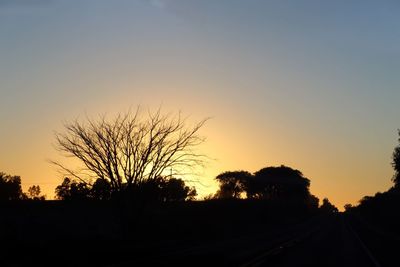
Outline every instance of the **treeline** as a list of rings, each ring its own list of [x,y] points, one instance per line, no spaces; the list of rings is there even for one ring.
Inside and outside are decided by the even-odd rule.
[[[154,179],[144,182],[137,186],[125,187],[123,191],[117,191],[113,189],[110,183],[106,180],[98,178],[93,184],[85,183],[87,182],[73,180],[69,178],[64,179],[61,185],[57,186],[55,190],[57,200],[110,200],[114,198],[131,196],[133,198],[139,199],[142,201],[147,201],[170,202],[194,200],[197,194],[196,189],[185,184],[184,180],[177,178],[160,176]]]
[[[303,175],[301,171],[283,165],[276,167],[266,167],[261,169],[253,174],[247,171],[227,171],[220,174],[215,178],[219,185],[219,189],[213,194],[206,196],[203,200],[223,201],[232,200],[256,202],[265,202],[278,207],[285,207],[294,206],[307,212],[312,212],[318,210],[326,212],[338,212],[337,208],[326,198],[319,204],[320,200],[314,195],[309,192],[310,180]],[[62,201],[109,201],[114,200],[128,202],[136,202],[142,204],[191,201],[196,200],[197,193],[195,187],[188,186],[183,179],[161,176],[154,179],[148,180],[134,186],[123,185],[121,190],[115,190],[107,180],[98,178],[92,183],[66,177],[55,189],[55,199]],[[40,193],[40,187],[36,185],[31,186],[26,193],[22,192],[20,177],[0,173],[0,200],[45,200],[45,196]]]
[[[27,192],[23,192],[21,185],[21,176],[10,175],[0,171],[0,201],[19,200],[45,200],[46,196],[41,194],[41,190],[39,185],[33,185],[29,187]]]
[[[360,200],[358,205],[354,206],[349,204],[345,205],[346,211],[360,215],[365,220],[376,228],[379,232],[391,234],[396,233],[400,238],[400,231],[398,226],[400,225],[400,214],[398,210],[400,206],[400,143],[399,145],[395,147],[392,156],[392,161],[391,163],[394,170],[394,174],[392,178],[393,186],[384,192],[379,192],[372,196],[365,196]],[[400,129],[398,133],[400,137]],[[397,140],[400,142],[400,138]]]
[[[101,201],[114,200],[121,201],[126,204],[130,202],[151,203],[180,202],[194,200],[197,194],[196,189],[185,184],[184,180],[176,178],[197,168],[204,165],[206,156],[200,153],[195,149],[205,141],[199,132],[208,119],[206,118],[190,126],[180,113],[163,115],[160,109],[155,112],[142,113],[140,107],[134,112],[130,111],[122,113],[111,119],[101,116],[95,120],[88,118],[84,121],[66,122],[64,132],[56,133],[56,147],[63,155],[77,159],[81,167],[72,169],[60,162],[51,162],[70,175],[54,191],[58,200],[97,200]],[[269,202],[277,205],[296,204],[310,210],[319,209],[319,199],[309,192],[310,181],[298,170],[282,165],[278,167],[265,167],[253,174],[246,171],[229,171],[222,173],[215,178],[219,185],[219,191],[205,198],[217,200],[245,200]],[[20,177],[4,175],[4,186],[8,192],[3,199],[42,198],[39,186],[32,186],[27,193],[22,193]],[[333,212],[338,210],[325,198],[320,209]],[[85,170],[77,173],[75,169]]]
[[[216,178],[219,184],[219,190],[213,195],[208,196],[209,199],[236,199],[259,200],[268,201],[274,203],[296,204],[304,207],[310,210],[315,210],[319,208],[319,199],[309,191],[310,181],[308,178],[304,177],[301,171],[282,165],[278,167],[266,167],[261,169],[253,174],[247,171],[229,171],[219,174]],[[337,212],[338,210],[326,197],[320,206],[321,210],[328,212]]]
[[[150,201],[169,202],[194,200],[197,195],[196,189],[185,184],[184,180],[177,178],[160,177],[148,181],[135,188],[126,188],[124,195],[131,195],[146,201]],[[121,197],[121,193],[113,190],[109,182],[103,179],[96,179],[93,184],[66,177],[61,184],[56,187],[55,192],[55,197],[57,200],[74,201],[97,200],[112,200],[110,199]],[[45,200],[46,196],[41,194],[41,190],[39,185],[34,185],[28,188],[28,192],[23,192],[21,184],[21,177],[0,172],[0,201],[25,200]]]

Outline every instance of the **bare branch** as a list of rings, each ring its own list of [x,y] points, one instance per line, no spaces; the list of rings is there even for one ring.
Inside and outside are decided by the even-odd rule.
[[[89,173],[98,178],[108,180],[113,190],[120,191],[132,186],[136,186],[148,180],[156,179],[161,176],[169,169],[179,170],[183,173],[189,172],[199,166],[203,166],[205,155],[196,152],[196,148],[206,140],[198,133],[208,119],[207,118],[199,122],[192,127],[187,127],[186,119],[183,119],[179,112],[175,117],[170,114],[162,115],[160,107],[155,113],[147,112],[147,116],[143,116],[139,108],[134,112],[129,111],[123,114],[118,114],[114,120],[107,120],[105,116],[100,116],[100,120],[93,120],[87,117],[84,123],[77,120],[64,124],[65,133],[56,133],[56,148],[66,156],[77,158]],[[52,163],[79,180],[84,181],[81,175],[62,164],[53,161]]]

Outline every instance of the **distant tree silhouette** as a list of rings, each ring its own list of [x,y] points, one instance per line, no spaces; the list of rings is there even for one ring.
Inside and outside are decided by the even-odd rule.
[[[358,214],[365,220],[374,225],[378,226],[382,232],[386,232],[400,234],[400,214],[398,211],[400,204],[400,144],[394,148],[392,155],[392,161],[391,163],[394,170],[394,174],[392,178],[394,185],[385,192],[378,192],[372,196],[365,196],[360,200],[358,205],[351,208],[351,211]],[[397,131],[400,137],[400,130]],[[400,143],[400,138],[398,138],[398,142]]]
[[[308,201],[309,193],[309,187],[310,183],[309,179],[305,178],[300,171],[282,165],[279,167],[267,167],[258,171],[254,174],[254,178],[249,180],[247,184],[247,194],[248,198],[276,200],[277,199],[295,199],[304,201]]]
[[[83,200],[90,199],[90,190],[89,185],[83,182],[79,182],[66,177],[63,181],[61,185],[57,186],[55,190],[56,195],[56,199],[63,200]]]
[[[140,200],[145,200],[151,202],[173,202],[182,201],[193,200],[197,194],[196,190],[192,187],[186,186],[184,181],[181,179],[171,177],[171,178],[161,176],[151,180],[148,180],[137,187],[133,188],[134,192],[131,194]]]
[[[85,191],[85,186],[88,182],[88,178],[82,175],[88,171],[91,177],[95,176],[105,181],[100,187],[104,185],[110,185],[110,190],[114,192],[137,192],[139,188],[149,187],[152,180],[156,181],[167,170],[178,174],[182,171],[186,173],[197,166],[202,165],[205,156],[195,152],[195,148],[205,140],[197,134],[205,122],[206,118],[190,128],[186,126],[186,120],[181,118],[180,113],[176,116],[162,115],[160,110],[154,113],[149,112],[147,116],[143,116],[139,108],[135,113],[129,112],[119,115],[113,120],[107,120],[104,116],[97,120],[88,119],[84,124],[77,120],[65,125],[65,133],[56,133],[57,148],[60,152],[79,159],[83,166],[84,172],[75,171],[58,162],[52,162],[60,167],[71,176],[81,181],[73,186]],[[62,197],[65,188],[60,186],[59,191]]]
[[[131,192],[138,200],[155,202],[164,202],[193,200],[197,194],[195,188],[186,186],[184,181],[182,179],[174,178],[166,178],[161,176],[159,177],[142,183],[138,186],[131,189],[136,191]],[[106,180],[98,179],[91,185],[80,181],[72,180],[69,178],[65,178],[61,185],[57,186],[55,191],[57,199],[62,200],[109,200],[112,196],[111,185]]]
[[[22,199],[24,195],[22,191],[21,183],[21,179],[20,176],[13,176],[0,172],[0,201],[9,200],[18,200]]]
[[[219,188],[215,195],[206,197],[205,200],[218,199],[236,199],[243,198],[255,200],[269,201],[276,207],[300,209],[309,212],[317,212],[319,207],[319,199],[309,192],[310,181],[298,170],[282,165],[278,167],[265,167],[258,171],[253,175],[246,171],[229,171],[221,173],[215,178],[219,183]]]
[[[41,192],[40,186],[38,185],[33,185],[27,189],[29,190],[28,191],[26,195],[28,199],[37,200],[45,200],[45,196],[40,194]]]
[[[373,201],[374,197],[370,196],[364,196],[359,202],[364,205],[370,203],[368,202]]]
[[[185,183],[182,179],[172,178],[168,178],[163,185],[164,199],[165,197],[164,201],[175,201],[173,202],[180,201],[192,200],[196,197],[197,193],[194,187],[190,187],[185,185]]]
[[[107,180],[103,179],[97,179],[93,185],[92,186],[89,193],[91,198],[98,200],[107,200],[111,199],[111,195],[112,193],[111,189],[111,185]]]
[[[345,204],[344,207],[345,211],[350,211],[354,208],[352,204]]]
[[[322,212],[329,213],[333,213],[338,212],[338,209],[330,202],[328,198],[324,198],[322,202],[322,206],[321,204],[320,209]]]
[[[31,198],[39,197],[40,193],[40,191],[41,191],[39,186],[34,185],[28,188],[28,196]]]
[[[317,210],[319,207],[319,198],[311,194],[310,193],[306,202],[307,206],[309,209],[310,210]]]
[[[208,194],[202,198],[204,201],[209,201],[214,199],[218,197],[216,196],[218,195],[211,193],[209,194]]]
[[[240,198],[242,194],[246,191],[246,186],[251,178],[252,180],[252,174],[246,171],[228,171],[220,174],[215,178],[219,183],[219,189],[214,197],[221,199],[232,198]]]
[[[395,173],[393,177],[393,182],[394,182],[396,187],[399,187],[400,185],[400,145],[399,145],[395,147],[392,157],[392,165],[395,171]],[[400,130],[398,130],[398,134],[400,135]],[[400,143],[400,138],[398,140]]]
[[[400,216],[397,211],[400,204],[400,144],[394,148],[392,155],[392,161],[391,163],[394,170],[394,174],[392,178],[394,185],[385,192],[378,192],[373,196],[365,196],[359,201],[359,205],[352,208],[352,211],[357,212],[364,216],[378,225],[382,226],[384,228],[391,228],[391,230],[395,232],[400,233],[398,225],[400,225]],[[398,134],[400,137],[400,130],[398,130]],[[398,142],[400,143],[400,138],[398,138]]]

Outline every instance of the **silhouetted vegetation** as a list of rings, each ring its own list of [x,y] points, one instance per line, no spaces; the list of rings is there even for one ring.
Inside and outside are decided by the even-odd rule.
[[[395,147],[392,157],[392,165],[394,169],[395,173],[393,177],[393,181],[395,186],[398,187],[400,186],[400,145],[396,146],[398,147]],[[400,130],[398,130],[398,134],[400,135]],[[400,144],[400,137],[398,140]]]
[[[96,177],[104,182],[99,187],[109,186],[112,193],[131,192],[137,192],[149,187],[168,171],[172,177],[190,171],[203,163],[204,155],[195,152],[195,148],[205,140],[197,133],[207,120],[200,121],[192,127],[187,127],[185,119],[182,119],[180,114],[174,117],[167,115],[162,115],[160,110],[154,113],[149,112],[147,117],[143,116],[139,109],[135,113],[129,112],[119,115],[113,120],[107,120],[104,116],[97,120],[88,119],[84,122],[75,121],[65,124],[65,132],[55,134],[59,151],[68,156],[77,158],[82,164],[84,171],[75,171],[58,162],[52,162],[62,168],[71,177],[76,178],[79,182],[68,181],[59,189],[62,199],[69,198],[68,194],[64,195],[64,188],[69,188],[73,195],[87,195],[89,180],[84,174],[90,173],[89,177]]]
[[[228,171],[220,174],[215,178],[219,183],[219,189],[214,196],[217,199],[242,199],[268,201],[275,203],[295,203],[300,204],[311,210],[318,209],[319,203],[319,199],[309,192],[310,181],[298,170],[283,165],[278,167],[266,167],[252,174],[246,171]]]
[[[181,179],[173,178],[169,178],[171,179],[164,179],[162,186],[163,194],[164,201],[181,201],[194,200],[197,194],[196,190],[194,187],[190,187],[186,185],[184,181]]]
[[[24,198],[24,193],[23,195],[21,184],[21,180],[20,176],[14,176],[6,174],[2,172],[0,172],[0,199],[1,201],[10,200],[19,200]]]
[[[103,117],[96,121],[88,119],[86,123],[74,122],[65,125],[66,133],[56,135],[59,150],[80,160],[88,176],[70,169],[59,163],[55,163],[69,174],[55,189],[56,201],[22,201],[27,200],[45,200],[38,185],[30,186],[26,194],[21,191],[21,177],[0,174],[0,200],[23,200],[19,201],[4,201],[0,208],[5,217],[3,229],[9,227],[10,231],[0,233],[11,244],[9,251],[13,251],[22,244],[30,244],[31,240],[37,240],[39,232],[42,242],[38,249],[45,248],[47,252],[50,244],[60,240],[72,240],[77,248],[101,255],[95,259],[88,254],[86,261],[77,265],[110,265],[127,259],[132,260],[132,253],[146,263],[150,256],[171,257],[171,252],[190,249],[217,241],[227,246],[231,239],[252,246],[260,235],[271,235],[278,230],[282,236],[302,233],[301,227],[319,227],[316,218],[329,218],[339,211],[326,197],[320,207],[318,197],[310,193],[310,180],[300,171],[283,165],[276,167],[265,167],[253,173],[244,170],[223,172],[215,178],[219,184],[218,191],[200,201],[194,201],[197,193],[195,188],[187,185],[178,175],[182,170],[189,171],[198,164],[202,164],[203,156],[193,151],[204,140],[197,134],[205,121],[201,121],[192,128],[186,128],[184,120],[161,115],[159,111],[143,120],[138,112],[118,116],[114,121],[108,121]],[[369,206],[377,201],[365,198],[360,206]],[[57,259],[63,257],[63,252],[50,248]],[[123,258],[114,257],[122,251],[127,252]],[[159,250],[169,251],[167,255],[157,254]],[[282,237],[277,234],[274,238],[279,241]],[[356,209],[349,206],[345,210]],[[76,264],[70,260],[69,265]]]
[[[194,199],[197,194],[195,188],[187,186],[182,179],[174,178],[158,177],[158,178],[147,181],[138,186],[130,189],[132,191],[124,191],[122,196],[138,201],[161,202],[168,202],[194,200]],[[110,183],[103,179],[98,179],[91,185],[82,181],[72,180],[66,176],[61,185],[57,186],[55,191],[57,200],[71,200],[75,201],[90,200],[110,200],[114,194],[117,194],[117,198],[121,196],[121,192],[113,192]]]
[[[41,190],[39,185],[34,185],[30,186],[25,194],[22,190],[21,183],[21,176],[10,175],[0,172],[0,201],[31,200],[45,200],[46,197],[43,195],[41,195]]]
[[[395,232],[400,236],[400,231],[398,227],[400,224],[400,215],[398,211],[400,204],[400,191],[398,187],[394,186],[385,192],[379,192],[372,196],[366,196],[361,199],[358,206],[357,206],[349,210],[361,215],[366,219],[380,228],[384,231]]]
[[[355,207],[353,205],[348,203],[349,204],[345,204],[344,207],[345,211],[348,212],[346,211],[350,211]]]
[[[399,145],[394,148],[392,156],[392,166],[394,170],[394,174],[392,180],[395,184],[390,189],[383,193],[379,192],[372,196],[366,196],[361,199],[358,206],[352,207],[349,211],[355,212],[361,215],[369,221],[383,229],[395,232],[400,233],[398,226],[400,223],[400,213],[397,211],[400,206],[400,188],[399,184],[400,180],[400,145]],[[400,131],[397,132],[400,136]],[[400,142],[400,138],[397,140]]]
[[[237,199],[242,197],[247,190],[247,186],[249,181],[253,178],[252,174],[246,171],[228,171],[218,175],[215,179],[219,182],[219,189],[214,197],[221,199],[226,199],[233,198]]]
[[[68,265],[90,265],[103,266],[125,261],[139,260],[140,265],[145,265],[149,259],[162,256],[158,243],[166,243],[173,251],[216,242],[223,242],[235,238],[257,237],[261,234],[272,233],[278,230],[284,232],[289,228],[301,223],[318,213],[318,198],[308,193],[308,202],[304,202],[302,190],[293,190],[286,180],[295,179],[294,184],[301,184],[308,191],[309,181],[298,172],[282,165],[281,167],[265,168],[261,176],[252,175],[247,172],[226,173],[218,177],[222,184],[229,184],[224,189],[224,197],[201,201],[192,201],[196,195],[196,189],[185,184],[184,180],[178,178],[161,176],[144,181],[140,185],[119,191],[113,191],[111,184],[104,179],[97,179],[92,183],[66,177],[55,190],[58,201],[15,201],[5,205],[0,205],[0,210],[4,216],[3,224],[11,230],[5,232],[0,230],[0,236],[8,242],[6,262],[26,264],[37,263],[32,257],[42,250],[49,252],[54,259]],[[75,262],[76,257],[72,255],[66,258],[64,253],[72,240],[75,249],[87,252],[79,263]],[[34,199],[40,198],[40,187],[35,185],[28,189],[27,198]],[[265,190],[271,183],[281,190],[273,189],[273,198],[259,192]],[[17,247],[31,257],[17,259],[13,256]],[[235,179],[239,179],[245,187],[240,189],[229,187]],[[255,179],[264,179],[269,181],[257,189],[253,183]],[[252,195],[248,197],[249,183],[252,187],[253,192],[258,192],[262,197]],[[283,185],[280,185],[276,173],[285,174]],[[296,192],[296,201],[289,201],[290,192]],[[30,247],[32,240],[41,240],[34,247]],[[20,186],[21,179],[12,179]],[[298,183],[297,179],[305,179],[305,183]],[[301,176],[289,178],[292,173]],[[276,168],[285,170],[275,173]],[[181,266],[188,263],[182,259]],[[124,255],[119,257],[121,251],[125,251]],[[120,201],[121,197],[129,202]],[[235,178],[228,182],[233,174]],[[269,180],[268,175],[274,177]],[[166,257],[171,260],[172,255]],[[94,253],[99,256],[93,257]]]
[[[88,184],[84,182],[71,180],[70,178],[66,177],[63,181],[61,185],[57,186],[55,190],[56,196],[57,199],[62,200],[85,200],[91,198],[91,189],[90,189]]]
[[[294,199],[302,201],[306,201],[310,193],[309,192],[309,187],[310,183],[309,179],[305,178],[300,171],[282,165],[279,167],[267,167],[260,170],[254,174],[254,179],[249,180],[247,192],[249,198],[264,199],[268,200],[283,199],[289,200]]]
[[[26,198],[33,200],[45,200],[46,196],[45,195],[41,195],[41,190],[39,185],[31,185],[33,186],[29,187],[27,193],[23,194],[27,197]]]
[[[325,213],[334,213],[338,212],[337,206],[336,208],[331,202],[330,202],[328,198],[324,198],[322,202],[322,205],[320,206],[320,210]]]
[[[394,174],[392,178],[394,185],[385,192],[378,192],[373,196],[365,196],[360,200],[358,205],[354,206],[347,204],[345,207],[346,212],[356,230],[357,230],[366,244],[373,252],[383,266],[398,266],[398,259],[397,255],[399,247],[400,235],[400,213],[398,212],[400,205],[400,144],[394,148],[392,156],[392,166],[394,170]],[[400,138],[397,140],[400,142]],[[400,131],[398,132],[400,136]]]
[[[96,180],[93,184],[90,190],[90,194],[93,199],[100,200],[107,200],[111,199],[112,191],[111,185],[107,180],[103,179],[96,179]]]
[[[306,204],[309,210],[315,210],[319,208],[319,198],[314,195],[310,194],[309,195],[307,198],[307,200]]]

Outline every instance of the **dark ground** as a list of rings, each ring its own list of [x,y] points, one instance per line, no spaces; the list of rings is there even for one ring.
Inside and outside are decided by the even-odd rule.
[[[263,203],[237,201],[233,202],[206,202],[178,203],[159,206],[121,207],[108,202],[87,202],[77,203],[69,202],[46,201],[47,202],[16,202],[0,204],[0,236],[2,243],[0,266],[400,266],[400,262],[397,258],[399,246],[397,239],[381,235],[360,217],[355,215],[310,213],[294,206],[271,205]]]

